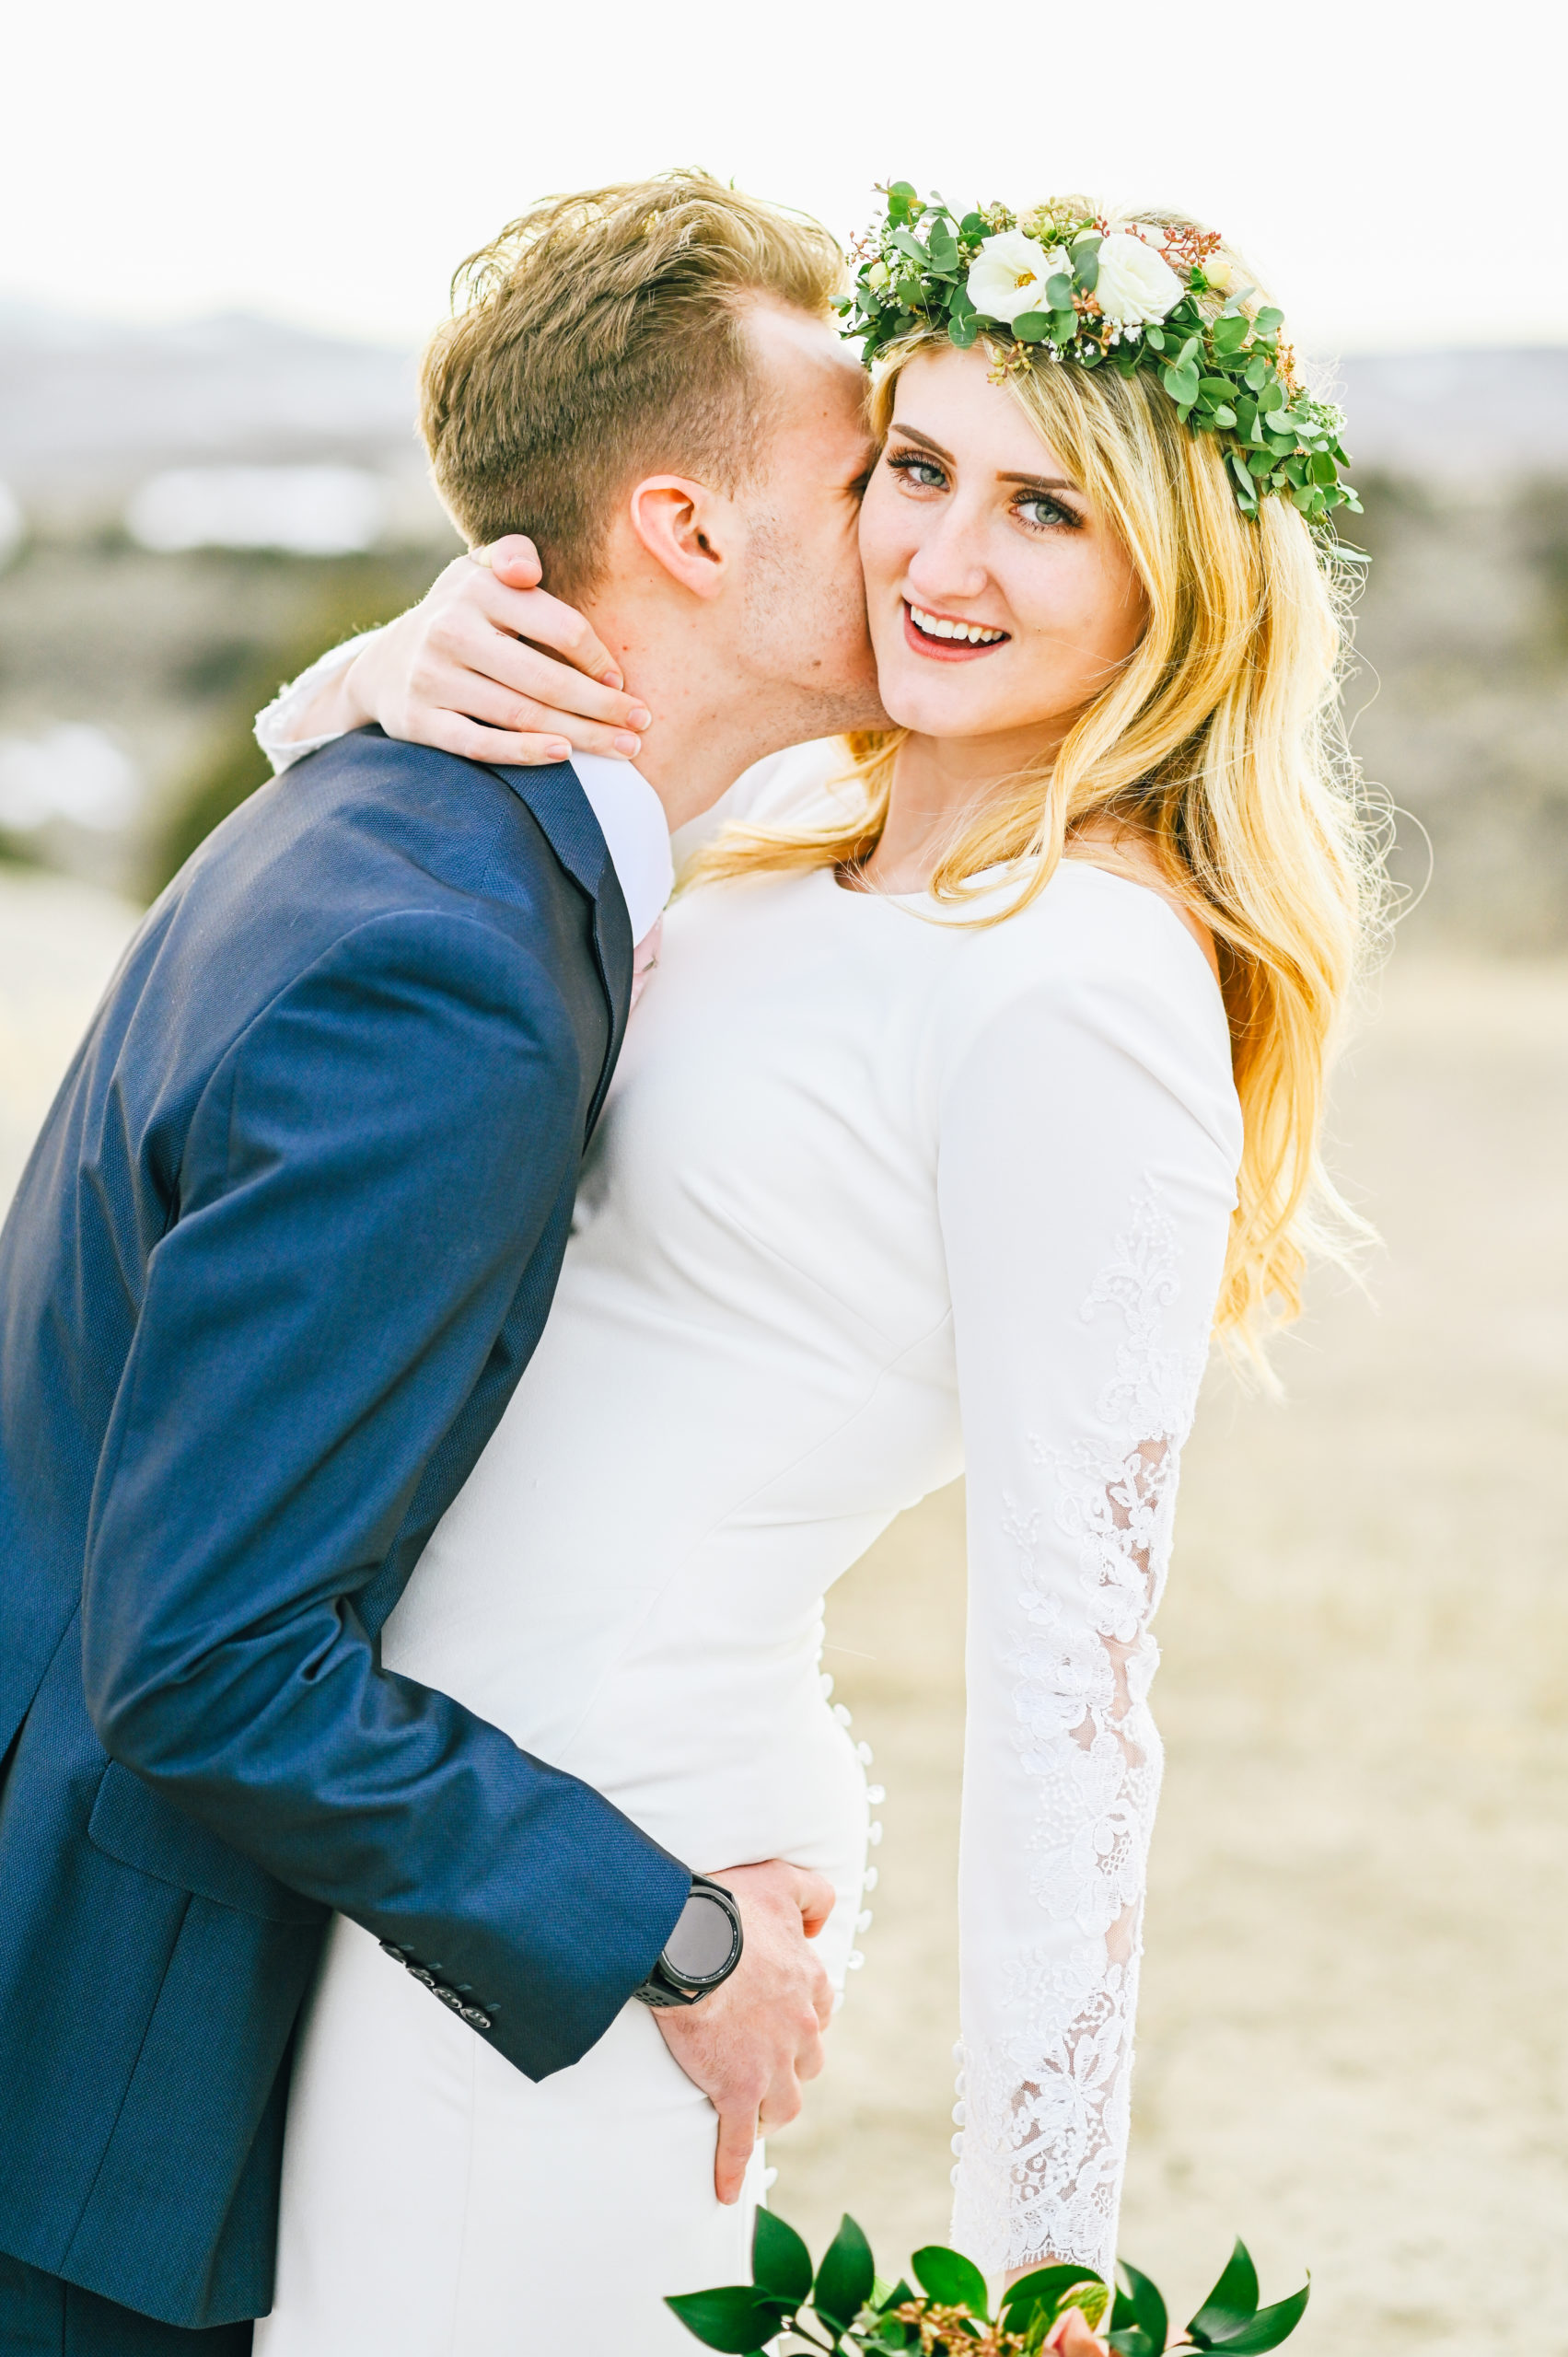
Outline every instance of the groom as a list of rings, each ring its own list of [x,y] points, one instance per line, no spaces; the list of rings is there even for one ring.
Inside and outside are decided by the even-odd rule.
[[[540,1333],[562,1260],[579,1159],[616,1062],[647,888],[646,785],[630,770],[585,786],[568,764],[497,770],[367,730],[254,797],[203,846],[144,921],[76,1055],[0,1236],[0,2348],[94,2357],[235,2357],[269,2303],[290,2043],[331,1910],[353,1916],[517,2068],[539,2078],[579,2059],[645,1983],[673,1977],[692,1876],[599,1796],[441,1694],[381,1669],[377,1639],[432,1530],[492,1434]],[[425,411],[439,481],[470,539],[523,529],[580,567],[564,586],[609,590],[662,723],[648,778],[671,824],[707,807],[745,762],[779,745],[877,718],[852,526],[865,455],[860,379],[826,318],[839,263],[826,233],[691,175],[538,215],[432,364]],[[775,1863],[730,1874],[745,1940],[724,1987],[659,2023],[721,2115],[720,2184],[734,2188],[761,2110],[786,2118],[818,2056],[826,1986],[804,1939],[831,1904],[822,1879]]]

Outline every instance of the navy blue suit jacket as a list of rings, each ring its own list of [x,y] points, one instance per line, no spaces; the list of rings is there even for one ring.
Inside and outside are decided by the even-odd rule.
[[[0,1239],[0,2249],[131,2307],[185,2327],[239,2320],[269,2306],[290,2038],[331,1910],[342,1910],[430,1973],[492,2045],[535,2079],[578,2060],[647,1973],[688,1894],[688,1873],[582,1782],[542,1765],[452,1700],[379,1668],[375,1640],[436,1523],[479,1456],[538,1340],[561,1267],[580,1156],[620,1046],[632,976],[628,917],[602,837],[571,768],[496,772],[368,732],[341,741],[259,794],[215,833],[149,912],[121,964],[52,1110]]]

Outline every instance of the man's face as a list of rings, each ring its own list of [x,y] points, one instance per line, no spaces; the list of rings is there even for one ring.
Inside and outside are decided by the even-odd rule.
[[[883,724],[866,619],[856,530],[862,490],[877,454],[865,420],[866,377],[830,323],[780,305],[757,303],[749,311],[748,327],[767,398],[766,418],[772,431],[763,473],[738,494],[748,530],[736,614],[738,658],[749,680],[797,703],[800,737]]]

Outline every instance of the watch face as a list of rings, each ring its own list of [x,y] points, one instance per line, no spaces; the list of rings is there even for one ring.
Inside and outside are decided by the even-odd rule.
[[[718,1901],[700,1891],[691,1895],[666,1945],[663,1961],[678,1980],[693,1985],[709,1981],[725,1971],[734,1953],[736,1934],[730,1917]]]

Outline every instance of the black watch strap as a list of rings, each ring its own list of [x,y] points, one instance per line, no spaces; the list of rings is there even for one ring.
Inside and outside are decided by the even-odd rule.
[[[689,2006],[698,2003],[726,1980],[739,1961],[743,1947],[743,1932],[738,1904],[727,1888],[705,1876],[695,1875],[685,1906],[647,1980],[633,1993],[637,2001],[656,2009]]]

